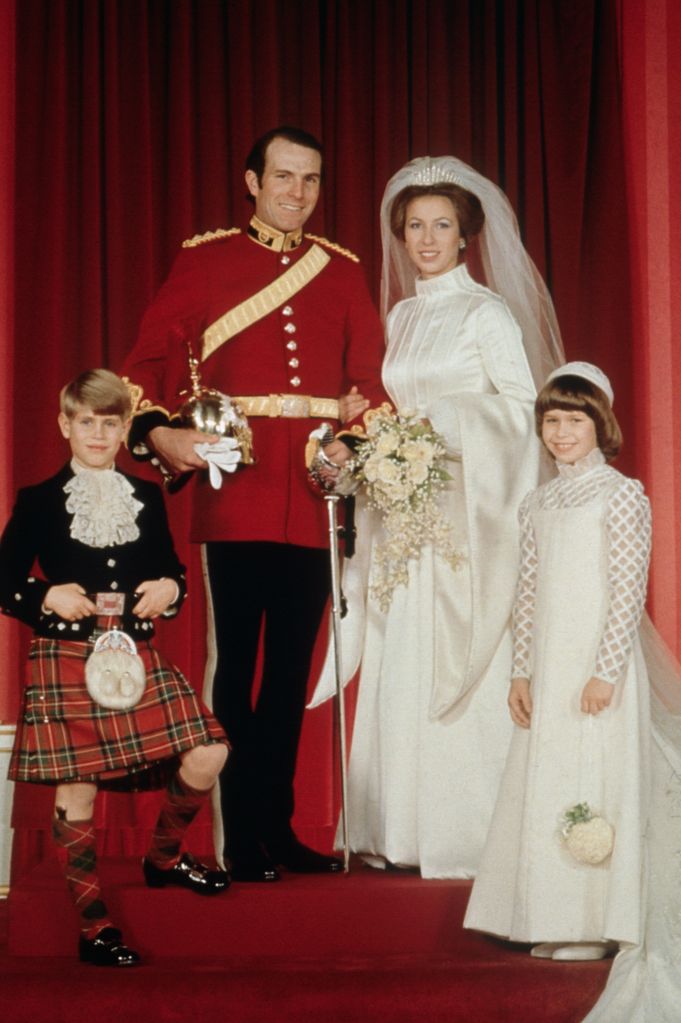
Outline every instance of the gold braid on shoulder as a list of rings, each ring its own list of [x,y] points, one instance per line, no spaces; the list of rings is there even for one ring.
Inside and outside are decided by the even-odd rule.
[[[184,248],[196,247],[203,244],[235,235],[241,233],[241,229],[237,227],[227,229],[218,229],[214,231],[205,232],[204,234],[198,234],[189,239],[183,241],[182,246]]]
[[[320,244],[339,254],[344,256],[354,262],[359,263],[360,261],[359,257],[351,251],[323,237],[317,236],[306,232],[305,237],[312,241]]]

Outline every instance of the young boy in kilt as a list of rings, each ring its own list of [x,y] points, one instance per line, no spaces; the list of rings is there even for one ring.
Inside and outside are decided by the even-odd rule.
[[[33,628],[24,694],[9,771],[11,780],[55,785],[55,810],[52,829],[80,921],[79,959],[96,965],[127,966],[140,962],[108,915],[98,882],[93,821],[94,800],[99,787],[146,788],[167,784],[167,791],[143,866],[147,886],[179,885],[203,894],[217,894],[229,886],[229,874],[203,866],[181,850],[182,837],[210,793],[228,754],[225,734],[180,673],[153,645],[154,618],[176,616],[186,593],[184,571],[175,552],[159,487],[115,469],[115,458],[128,430],[131,405],[128,391],[121,379],[106,369],[96,369],[82,374],[61,390],[59,426],[71,449],[71,460],[54,477],[21,490],[0,542],[0,608]],[[36,560],[44,578],[31,575]],[[138,687],[131,696],[133,676]]]

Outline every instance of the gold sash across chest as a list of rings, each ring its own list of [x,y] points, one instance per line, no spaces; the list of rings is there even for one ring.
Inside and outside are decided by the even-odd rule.
[[[207,328],[203,335],[201,358],[202,363],[223,344],[285,303],[309,283],[327,264],[332,257],[315,243],[306,254],[283,274],[261,290],[227,312]]]

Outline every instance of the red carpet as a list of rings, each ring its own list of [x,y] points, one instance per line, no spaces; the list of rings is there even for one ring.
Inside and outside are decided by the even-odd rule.
[[[462,882],[423,881],[414,875],[377,872],[357,865],[349,877],[297,877],[289,875],[276,885],[234,885],[227,895],[207,901],[183,891],[150,891],[143,887],[136,862],[104,862],[102,875],[111,909],[124,927],[127,939],[144,954],[145,965],[129,971],[114,971],[79,965],[73,955],[77,935],[74,918],[54,863],[44,864],[13,888],[6,911],[7,938],[0,945],[0,1000],[8,1023],[57,1023],[87,1018],[104,1023],[164,1023],[172,1021],[251,1023],[371,1023],[423,1021],[459,1023],[578,1023],[595,1001],[608,973],[609,963],[563,964],[533,960],[523,949],[461,930],[469,884]]]

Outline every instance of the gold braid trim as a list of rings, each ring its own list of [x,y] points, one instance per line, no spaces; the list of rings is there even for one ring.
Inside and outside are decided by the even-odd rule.
[[[384,402],[377,408],[371,408],[366,411],[363,416],[364,423],[367,428],[371,425],[372,421],[379,415],[385,413],[393,413],[393,408],[390,402]]]
[[[306,232],[304,237],[320,244],[345,257],[356,263],[360,262],[360,258],[350,250],[339,245],[323,237],[317,236]]]
[[[193,237],[182,242],[182,248],[196,247],[205,243],[236,235],[241,233],[241,229],[237,227],[227,229],[219,229],[195,235]]]
[[[129,394],[131,405],[131,417],[136,414],[142,398],[143,388],[137,384],[133,384],[127,376],[121,378]]]
[[[368,435],[366,431],[374,418],[382,412],[392,412],[392,405],[388,402],[384,402],[377,408],[368,409],[363,416],[365,428],[358,424],[354,425],[348,429],[342,429],[335,435],[337,439],[342,439],[343,436],[347,436],[358,437],[363,440],[367,439]]]
[[[153,411],[159,411],[165,414],[169,419],[173,417],[170,411],[163,406],[154,403],[149,399],[143,399],[143,389],[141,385],[132,383],[128,377],[124,376],[122,380],[126,387],[129,393],[131,401],[131,418]]]
[[[231,309],[207,328],[202,337],[201,362],[205,362],[208,357],[227,341],[285,303],[319,274],[330,261],[331,257],[319,246],[313,245],[301,259],[289,267],[287,271],[258,292]]]

